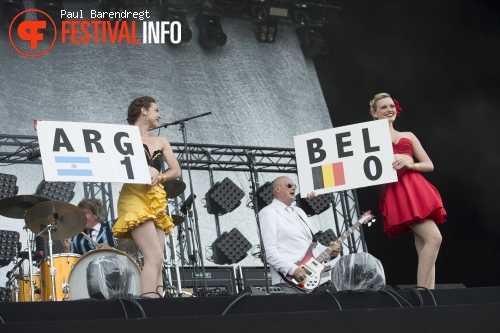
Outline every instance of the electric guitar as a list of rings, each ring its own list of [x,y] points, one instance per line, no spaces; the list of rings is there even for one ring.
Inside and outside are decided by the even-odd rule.
[[[348,229],[323,252],[316,258],[313,257],[313,249],[318,243],[311,243],[303,259],[296,263],[300,267],[306,272],[306,276],[302,281],[297,281],[293,275],[280,273],[284,280],[291,284],[293,286],[301,290],[309,292],[316,288],[320,283],[322,274],[332,269],[332,267],[328,265],[323,265],[322,262],[328,258],[333,250],[333,245],[340,244],[360,226],[363,224],[370,224],[375,221],[374,217],[371,213],[371,211],[367,211],[360,216],[358,221]]]

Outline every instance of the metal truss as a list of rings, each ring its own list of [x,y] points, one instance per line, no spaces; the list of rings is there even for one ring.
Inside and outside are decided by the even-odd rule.
[[[201,144],[187,144],[187,150],[183,143],[171,143],[172,148],[177,157],[182,169],[187,169],[189,163],[191,170],[221,171],[254,172],[256,176],[261,172],[265,173],[296,174],[297,170],[294,148],[282,148]],[[39,159],[31,161],[33,153],[38,149],[38,140],[37,136],[6,135],[0,134],[0,164],[42,164]],[[339,236],[356,222],[360,213],[355,191],[342,191],[334,194],[334,199],[332,206],[336,227],[336,232]],[[115,219],[111,187],[110,183],[84,183],[84,197],[95,197],[100,194],[107,213],[108,218]],[[344,242],[344,249],[352,253],[367,251],[362,228],[351,234]],[[253,164],[253,170],[249,165]]]

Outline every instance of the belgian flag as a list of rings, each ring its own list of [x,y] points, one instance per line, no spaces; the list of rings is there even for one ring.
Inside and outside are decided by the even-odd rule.
[[[312,170],[314,190],[332,187],[336,186],[345,185],[345,180],[343,164],[342,162],[336,162],[338,163],[327,164],[319,166],[313,167]]]

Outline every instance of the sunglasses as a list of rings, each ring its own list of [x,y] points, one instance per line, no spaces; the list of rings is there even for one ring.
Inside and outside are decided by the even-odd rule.
[[[294,187],[295,187],[296,189],[297,185],[293,183],[287,183],[289,184],[279,185],[276,186],[285,186],[290,189]]]

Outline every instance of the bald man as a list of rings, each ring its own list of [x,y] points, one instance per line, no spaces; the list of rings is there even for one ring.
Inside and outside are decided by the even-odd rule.
[[[287,281],[282,278],[279,273],[293,275],[297,281],[302,281],[306,275],[304,269],[296,265],[297,262],[303,259],[310,245],[313,241],[313,236],[308,218],[304,211],[300,208],[294,205],[296,186],[291,179],[285,176],[280,176],[272,182],[274,201],[259,212],[263,243],[265,248],[267,262],[269,262],[272,279],[272,284],[279,287],[286,293],[305,293],[305,292],[293,286]],[[318,243],[313,250],[314,257],[320,255],[327,247]],[[341,249],[340,245],[334,245],[331,257],[337,257]],[[306,196],[310,199],[316,196],[314,191]]]

